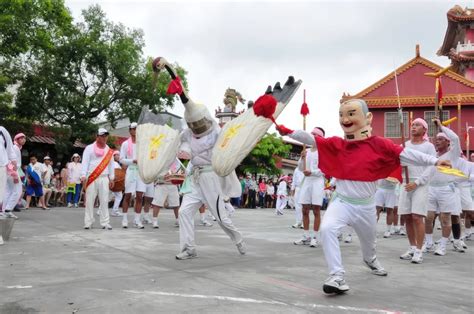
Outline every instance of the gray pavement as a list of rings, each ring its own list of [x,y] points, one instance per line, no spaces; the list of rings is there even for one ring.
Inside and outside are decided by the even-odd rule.
[[[213,227],[196,226],[196,238],[198,245],[198,259],[177,261],[174,256],[178,252],[179,232],[173,225],[174,218],[171,210],[163,210],[160,216],[160,229],[153,229],[148,224],[145,230],[119,228],[121,219],[112,217],[112,232],[99,229],[83,230],[83,209],[55,208],[49,211],[33,209],[19,213],[10,241],[0,247],[0,313],[355,313],[399,313],[403,312],[426,313],[472,313],[474,295],[473,262],[474,240],[466,243],[473,246],[464,254],[449,250],[444,258],[426,254],[424,264],[415,265],[398,258],[407,248],[407,237],[395,236],[388,239],[382,238],[384,215],[379,223],[378,258],[389,272],[389,277],[376,277],[363,265],[357,236],[351,244],[341,244],[346,272],[346,280],[352,289],[345,295],[327,296],[322,291],[322,283],[327,277],[327,271],[321,248],[295,246],[291,243],[301,235],[301,231],[289,227],[294,221],[294,212],[288,209],[283,216],[275,216],[271,209],[238,209],[233,219],[246,239],[248,253],[244,256],[239,255],[235,247],[216,223]]]

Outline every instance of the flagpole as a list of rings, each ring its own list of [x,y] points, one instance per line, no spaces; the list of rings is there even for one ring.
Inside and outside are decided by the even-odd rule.
[[[398,110],[400,119],[400,128],[402,145],[405,149],[405,143],[404,126],[404,122],[403,115],[400,98],[399,91],[398,81],[396,69],[395,67],[394,74],[395,82],[398,106]],[[408,167],[404,166],[405,176],[405,180],[407,185],[409,182],[409,176]]]

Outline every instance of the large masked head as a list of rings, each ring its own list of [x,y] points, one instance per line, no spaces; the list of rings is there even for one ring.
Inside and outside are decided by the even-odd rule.
[[[184,103],[185,108],[184,117],[187,124],[193,133],[195,135],[199,137],[207,134],[211,131],[213,127],[215,122],[210,113],[208,109],[205,105],[201,104],[194,103],[190,98],[188,102]]]
[[[345,134],[345,139],[350,141],[355,140],[362,140],[367,138],[371,136],[371,131],[372,113],[368,112],[368,107],[365,101],[360,99],[354,99],[343,102],[340,106],[339,111],[339,121],[342,128]]]

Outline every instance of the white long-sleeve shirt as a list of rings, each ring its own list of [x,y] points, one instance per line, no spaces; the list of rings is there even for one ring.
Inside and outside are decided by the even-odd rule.
[[[449,150],[445,153],[439,156],[439,159],[444,160],[450,160],[453,166],[457,163],[461,154],[461,148],[459,138],[456,133],[451,130],[447,127],[441,126],[441,131],[449,138],[450,142]],[[434,185],[453,182],[455,181],[455,177],[450,175],[445,174],[437,171],[436,167],[432,167],[431,171],[430,182]]]
[[[319,155],[317,150],[306,149],[306,153],[305,164],[304,166],[303,159],[304,158],[300,158],[298,162],[298,168],[300,171],[309,170],[311,171],[311,176],[318,177],[320,177],[324,175],[318,167]]]
[[[373,197],[376,191],[377,185],[377,181],[369,182],[362,181],[346,180],[337,178],[337,193],[350,198],[358,198],[365,199]],[[425,154],[409,148],[404,148],[399,157],[401,165],[428,166],[435,165],[438,159],[433,156]],[[315,137],[306,132],[301,130],[296,130],[289,136],[292,138],[302,143],[316,147]],[[341,165],[342,168],[345,165]]]
[[[294,191],[296,187],[301,187],[302,182],[304,178],[304,173],[296,167],[293,173],[293,178],[291,186],[291,190]]]
[[[129,166],[134,164],[134,162],[133,161],[137,159],[136,148],[136,143],[132,143],[132,146],[131,153],[127,152],[129,151],[129,141],[127,140],[121,144],[120,155],[120,160],[122,164]]]
[[[8,131],[2,126],[0,126],[0,166],[5,166],[10,162],[8,161],[12,161],[16,160],[16,157],[13,150],[13,143],[10,135]],[[20,154],[20,158],[21,160],[21,156]]]
[[[71,162],[67,164],[67,181],[70,183],[74,183],[79,184],[82,170],[82,164],[79,162]]]
[[[194,166],[200,166],[211,165],[212,155],[212,151],[215,144],[217,140],[220,130],[221,129],[215,126],[210,133],[199,138],[194,137],[190,129],[185,129],[181,135],[181,143],[180,150],[188,152],[191,154],[191,161]]]
[[[279,184],[277,189],[277,193],[275,194],[280,195],[287,196],[287,185],[286,181],[282,180]]]
[[[465,187],[470,187],[471,185],[471,181],[474,180],[474,163],[466,160],[461,157],[459,157],[457,161],[453,164],[453,167],[458,169],[464,173],[467,177],[468,178],[456,177],[455,178],[455,182],[458,186]]]
[[[81,177],[85,177],[89,176],[100,163],[105,156],[108,152],[110,148],[107,145],[104,151],[104,156],[97,156],[94,151],[94,143],[89,145],[85,149],[83,153],[82,160],[82,164]],[[100,175],[109,175],[110,180],[114,180],[115,176],[114,169],[113,158],[111,158],[107,166]]]

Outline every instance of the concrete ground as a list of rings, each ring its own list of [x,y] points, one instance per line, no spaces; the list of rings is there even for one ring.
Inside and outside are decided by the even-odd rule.
[[[350,244],[341,243],[346,274],[346,280],[352,289],[345,295],[327,296],[322,291],[322,284],[327,277],[327,271],[321,248],[295,246],[291,243],[303,233],[289,226],[295,221],[293,211],[287,211],[284,216],[276,216],[271,209],[239,209],[233,219],[245,238],[249,254],[240,256],[235,247],[216,223],[213,227],[196,226],[198,258],[179,262],[174,256],[178,252],[179,234],[171,210],[163,210],[160,216],[160,229],[152,229],[148,224],[144,230],[119,228],[121,219],[112,217],[113,231],[99,229],[83,230],[83,209],[55,208],[49,211],[33,209],[19,213],[10,241],[0,247],[0,313],[351,313],[355,312],[370,313],[471,313],[474,307],[473,246],[465,254],[449,250],[444,258],[426,254],[424,264],[417,265],[398,259],[407,247],[407,237],[397,236],[387,239],[382,238],[384,215],[379,223],[378,258],[389,272],[389,277],[379,277],[372,275],[362,262],[357,238]],[[440,237],[437,230],[434,238]]]

